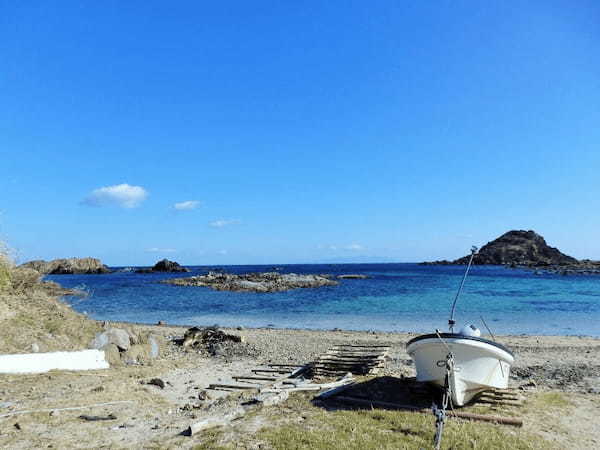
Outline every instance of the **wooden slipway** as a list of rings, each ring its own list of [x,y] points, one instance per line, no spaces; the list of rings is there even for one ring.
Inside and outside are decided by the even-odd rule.
[[[86,370],[105,369],[109,368],[109,364],[105,359],[104,351],[92,349],[72,352],[61,352],[41,353],[0,355],[0,373],[7,374],[32,373],[40,373],[47,372],[51,370]]]

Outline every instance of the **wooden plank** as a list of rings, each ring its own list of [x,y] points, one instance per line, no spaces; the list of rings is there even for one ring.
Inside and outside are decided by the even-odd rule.
[[[272,363],[268,364],[266,364],[270,367],[285,367],[298,368],[303,367],[303,365],[293,364],[288,364]]]
[[[374,354],[362,355],[342,353],[327,353],[318,357],[317,359],[330,358],[335,358],[358,359],[384,359],[386,355],[378,354]]]
[[[381,363],[377,362],[358,362],[336,361],[323,361],[314,363],[312,367],[335,367],[339,366],[344,367],[378,367],[382,365]]]
[[[285,369],[252,369],[251,372],[256,373],[260,373],[258,372],[265,373],[280,373],[282,374],[290,372],[289,370]]]
[[[354,386],[355,385],[354,381],[353,383],[349,383],[344,385],[335,387],[319,394],[319,395],[315,397],[315,400],[323,400],[330,397],[337,395],[346,390]]]
[[[296,377],[308,371],[310,367],[309,365],[305,365],[299,367],[290,373],[287,374],[280,377],[278,377],[274,380],[264,385],[259,388],[259,393],[266,389],[278,383],[288,379]]]
[[[207,389],[217,389],[221,388],[230,389],[257,389],[259,386],[236,385],[227,384],[210,384]]]
[[[335,396],[332,400],[353,404],[372,407],[376,406],[385,408],[403,410],[426,414],[431,414],[431,408],[422,408],[411,405],[406,405],[380,401],[344,396]],[[518,427],[522,427],[523,423],[522,419],[509,417],[477,414],[458,411],[446,411],[446,415],[450,416],[472,420],[477,420],[514,426]]]
[[[197,433],[215,427],[228,425],[233,420],[243,416],[245,413],[245,409],[242,407],[237,407],[237,408],[219,417],[211,417],[191,424],[188,429],[183,433],[188,436],[192,436]]]
[[[321,357],[314,362],[321,362],[334,361],[332,362],[340,361],[354,363],[360,363],[364,362],[369,363],[381,362],[385,360],[382,358],[353,358],[343,357]]]
[[[236,380],[251,380],[270,381],[274,381],[278,378],[274,377],[270,377],[252,376],[232,376],[232,379]]]

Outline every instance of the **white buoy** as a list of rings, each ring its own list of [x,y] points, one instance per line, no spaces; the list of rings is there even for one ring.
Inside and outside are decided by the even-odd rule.
[[[459,332],[459,334],[466,336],[475,337],[479,337],[481,336],[481,332],[478,328],[471,324],[463,326]]]

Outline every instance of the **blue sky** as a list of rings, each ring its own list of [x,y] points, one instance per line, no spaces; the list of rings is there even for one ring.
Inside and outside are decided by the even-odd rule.
[[[269,263],[372,260],[405,261],[457,257],[511,229],[534,229],[546,237],[549,243],[576,257],[600,258],[600,240],[596,237],[600,219],[600,5],[593,1],[450,1],[220,2],[1,2],[0,12],[0,236],[16,249],[19,260],[93,255],[112,265],[149,264],[164,256],[186,264]]]

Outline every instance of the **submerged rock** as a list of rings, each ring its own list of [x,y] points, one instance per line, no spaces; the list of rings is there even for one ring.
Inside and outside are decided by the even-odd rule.
[[[161,283],[183,286],[200,286],[209,287],[216,290],[221,290],[264,293],[284,291],[297,288],[313,288],[325,286],[334,286],[339,282],[331,280],[324,275],[280,274],[275,272],[255,273],[251,273],[238,275],[234,274],[215,272],[210,272],[206,275],[195,276],[184,278],[179,278],[164,280]]]
[[[367,279],[368,277],[367,275],[361,274],[344,274],[336,276],[339,279]]]
[[[51,261],[37,260],[28,262],[21,265],[18,267],[33,269],[42,274],[96,274],[111,273],[110,269],[97,258],[85,257],[87,258],[76,258],[56,259]]]

